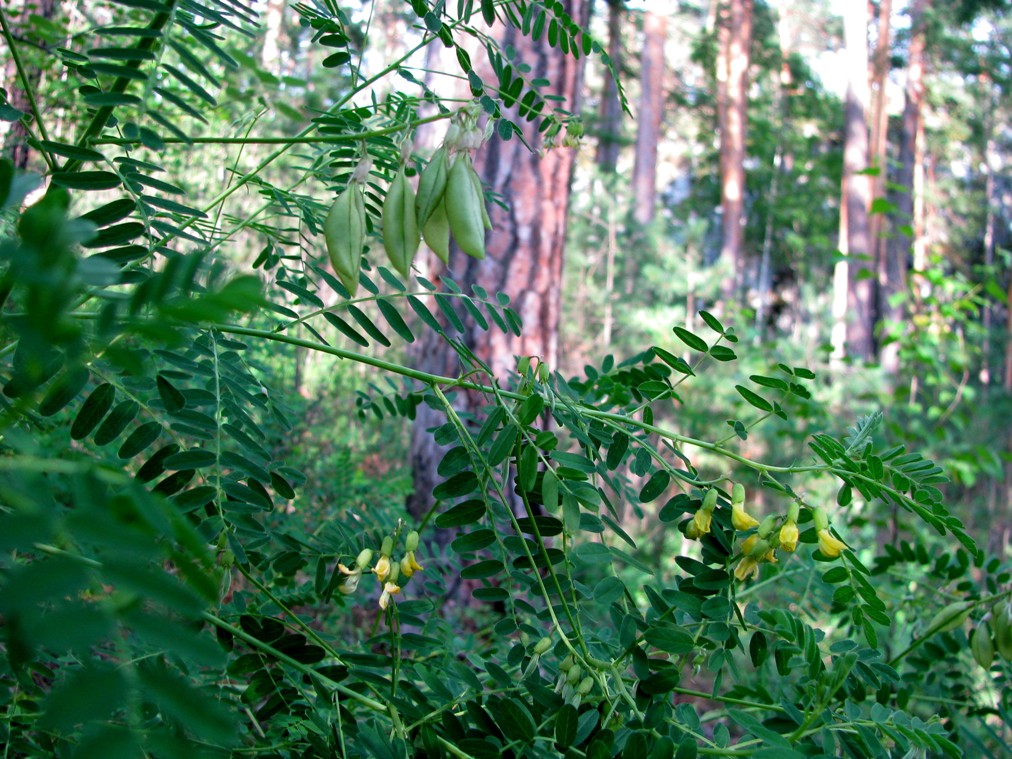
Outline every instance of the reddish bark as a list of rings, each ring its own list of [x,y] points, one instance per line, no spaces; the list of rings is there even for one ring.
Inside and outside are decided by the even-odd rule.
[[[621,141],[621,130],[622,112],[616,81],[610,73],[604,72],[604,86],[600,107],[600,126],[596,156],[597,165],[602,172],[611,173],[616,169]],[[620,71],[623,57],[621,33],[623,12],[623,0],[607,0],[608,8],[608,25],[609,43],[608,54],[616,72]]]
[[[753,0],[728,0],[720,5],[718,23],[718,39],[719,45],[717,95],[718,127],[720,134],[720,156],[722,231],[721,258],[730,263],[731,273],[722,287],[725,298],[730,298],[740,291],[742,281],[745,210],[744,204],[747,125],[747,92],[752,30]]]
[[[884,270],[884,284],[881,295],[883,315],[891,321],[901,323],[906,312],[903,304],[890,304],[890,297],[906,290],[908,259],[910,253],[914,220],[914,184],[918,152],[917,143],[925,93],[924,77],[925,59],[925,40],[924,17],[931,0],[914,0],[910,10],[912,33],[910,43],[904,106],[901,123],[898,157],[899,169],[893,183],[898,189],[894,198],[895,211],[893,233],[888,244]],[[882,361],[887,370],[897,370],[897,357],[894,349],[883,354]]]
[[[643,21],[643,44],[640,79],[641,89],[637,118],[637,130],[634,167],[632,177],[633,205],[633,218],[641,226],[647,226],[653,221],[655,208],[657,165],[657,150],[660,139],[665,97],[664,88],[665,59],[664,50],[667,33],[667,20],[664,16],[647,11]]]
[[[502,334],[494,326],[487,332],[473,326],[463,338],[466,345],[503,383],[516,368],[516,356],[535,356],[554,369],[558,364],[558,335],[561,300],[560,292],[566,225],[575,149],[558,147],[540,153],[545,146],[537,122],[523,122],[524,137],[534,149],[532,153],[517,139],[503,141],[496,136],[475,155],[475,166],[485,186],[505,200],[508,210],[496,205],[489,207],[494,229],[487,237],[487,258],[479,261],[453,250],[450,275],[467,293],[473,284],[483,287],[490,293],[505,292],[525,324],[521,338]],[[516,59],[531,66],[528,77],[549,79],[552,87],[546,93],[564,97],[568,111],[578,111],[585,56],[576,59],[548,46],[544,39],[535,43],[510,27],[499,33],[499,45],[516,49]],[[430,509],[432,488],[440,481],[435,468],[441,455],[426,430],[444,421],[439,413],[421,407],[412,432],[411,456],[415,488],[407,506],[414,515],[422,515]],[[418,368],[442,374],[454,374],[457,370],[456,353],[429,331],[416,350]],[[567,13],[584,24],[589,5],[583,0],[569,0],[564,3]],[[472,404],[474,399],[458,398],[464,408]]]

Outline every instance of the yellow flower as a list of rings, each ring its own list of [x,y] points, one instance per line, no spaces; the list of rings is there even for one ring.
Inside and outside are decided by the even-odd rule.
[[[795,522],[788,519],[781,528],[779,535],[780,547],[789,552],[795,552],[799,538],[799,531]]]
[[[709,533],[712,519],[712,511],[701,507],[695,514],[693,518],[693,524],[696,530],[699,536]]]
[[[385,582],[383,590],[379,599],[379,605],[381,609],[386,610],[393,595],[399,594],[401,589],[399,586],[392,582]]]
[[[732,503],[732,524],[735,530],[744,531],[759,526],[759,521],[746,512],[743,504],[738,504]]]
[[[417,561],[415,557],[414,552],[409,550],[405,553],[400,562],[400,573],[409,579],[416,571],[421,571],[423,568]]]
[[[390,573],[391,566],[389,558],[386,556],[381,556],[373,569],[374,573],[381,582],[385,581]]]
[[[749,556],[759,539],[757,535],[753,534],[744,540],[741,547],[742,554],[745,556]]]
[[[831,535],[828,528],[818,529],[818,543],[820,552],[825,556],[829,558],[836,558],[848,545]]]
[[[759,573],[759,563],[753,556],[747,555],[739,562],[734,574],[739,581],[743,582],[752,577],[757,577]]]
[[[353,594],[356,590],[359,584],[362,574],[362,570],[358,568],[350,569],[344,565],[339,563],[338,568],[339,572],[346,578],[338,588],[339,592],[345,595]]]

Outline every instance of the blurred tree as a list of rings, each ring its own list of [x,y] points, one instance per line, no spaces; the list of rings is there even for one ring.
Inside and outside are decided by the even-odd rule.
[[[913,0],[910,9],[911,30],[897,158],[898,170],[891,184],[894,188],[893,201],[895,211],[893,230],[888,244],[885,265],[885,276],[881,293],[882,314],[887,320],[897,324],[903,321],[905,306],[895,296],[906,289],[908,258],[915,231],[914,218],[914,188],[918,150],[918,136],[921,132],[921,122],[925,91],[924,77],[925,61],[925,17],[930,5],[930,0]],[[898,368],[897,350],[893,344],[887,344],[882,353],[881,360],[884,367],[894,374]]]
[[[868,20],[866,3],[859,2],[844,4],[844,31],[848,81],[845,99],[843,175],[840,209],[839,250],[845,258],[836,263],[834,274],[834,355],[839,359],[846,355],[867,360],[874,354],[874,298],[872,270],[868,263],[872,249],[869,226],[870,178],[864,171],[869,168],[868,103]]]
[[[753,0],[728,0],[720,4],[718,12],[717,111],[720,139],[720,161],[722,228],[721,258],[730,264],[731,275],[724,281],[722,288],[725,299],[734,297],[740,290],[743,283],[745,208],[745,170],[747,118],[747,88],[752,34]]]
[[[646,227],[653,221],[655,209],[658,145],[661,139],[661,125],[665,99],[664,80],[665,70],[665,43],[667,35],[667,17],[647,10],[643,19],[643,46],[641,56],[640,84],[641,88],[638,108],[634,166],[632,178],[633,206],[633,218],[639,226]]]
[[[605,74],[599,112],[600,122],[596,155],[596,161],[600,170],[605,173],[613,173],[616,168],[621,145],[621,132],[622,110],[616,81],[613,77]],[[608,54],[616,71],[621,70],[623,58],[622,34],[623,18],[625,13],[624,0],[607,0],[608,10]]]

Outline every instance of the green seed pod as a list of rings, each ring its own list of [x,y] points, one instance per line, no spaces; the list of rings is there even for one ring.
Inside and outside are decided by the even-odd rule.
[[[568,684],[575,686],[581,679],[583,672],[581,665],[575,663],[566,673],[566,680]]]
[[[1007,661],[1012,661],[1012,608],[1007,604],[999,604],[992,611],[992,621],[994,632],[994,646],[1000,656]]]
[[[582,679],[576,689],[578,694],[582,696],[589,694],[593,687],[594,683],[593,678],[589,676]]]
[[[812,509],[814,524],[816,531],[828,529],[829,525],[828,517],[823,509],[819,508]]]
[[[382,225],[384,249],[394,269],[404,277],[408,277],[411,264],[417,252],[421,239],[417,220],[414,191],[402,168],[395,177],[388,190],[382,209]]]
[[[474,258],[481,259],[485,258],[485,231],[481,208],[485,199],[476,191],[474,181],[470,175],[473,171],[468,154],[461,154],[454,162],[449,172],[445,196],[446,212],[452,234],[461,250]]]
[[[939,610],[931,619],[926,630],[930,633],[935,632],[946,632],[954,630],[958,627],[967,619],[973,606],[972,602],[961,601],[951,603]]]
[[[336,273],[350,295],[354,295],[357,289],[362,250],[365,242],[366,222],[363,189],[361,184],[353,183],[338,195],[324,222],[324,233],[329,259]]]
[[[381,544],[381,550],[380,552],[382,556],[387,557],[391,555],[393,548],[393,540],[392,536],[385,536]]]
[[[571,653],[564,659],[563,659],[559,666],[561,672],[566,673],[575,665],[575,659]]]
[[[980,624],[972,631],[970,641],[971,651],[975,660],[980,666],[986,670],[990,669],[994,659],[995,650],[991,637],[991,633],[986,624]]]
[[[479,205],[483,222],[484,228],[491,231],[493,228],[491,220],[489,216],[484,198],[484,190],[482,186],[481,181],[472,165],[469,174],[472,180],[475,192],[480,201]]]
[[[422,227],[422,236],[428,246],[444,264],[449,262],[449,251],[450,227],[447,215],[445,202],[441,201]]]
[[[364,569],[370,565],[372,561],[373,553],[371,549],[366,548],[359,553],[356,559],[355,566],[360,570]]]
[[[443,199],[447,183],[448,167],[448,159],[445,147],[441,147],[435,151],[427,165],[420,175],[417,194],[415,200],[417,223],[423,227],[430,219]]]
[[[552,642],[550,637],[544,637],[539,640],[532,650],[535,655],[541,655],[547,652],[551,648]]]

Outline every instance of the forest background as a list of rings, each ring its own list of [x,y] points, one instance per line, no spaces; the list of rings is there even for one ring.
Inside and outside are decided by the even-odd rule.
[[[422,755],[657,752],[785,756],[784,739],[805,755],[951,753],[956,745],[998,755],[1010,739],[1008,663],[971,647],[985,636],[1001,650],[1012,530],[1012,209],[1009,14],[1004,2],[939,2],[505,3],[164,3],[158,0],[87,3],[44,1],[4,6],[5,288],[4,607],[5,743],[19,755],[206,751]],[[408,279],[383,268],[382,245],[372,244],[358,297],[325,263],[324,218],[366,150],[385,183],[404,153],[413,176],[441,142],[452,110],[476,101],[491,130],[473,156],[493,225],[482,262],[454,249],[448,264],[423,248]],[[687,535],[709,490],[733,502],[732,480],[746,484],[750,512],[818,528],[823,503],[850,547],[846,573],[803,561],[763,570],[747,594],[769,617],[746,615],[732,576],[749,556],[733,543],[740,523],[722,519],[724,553]],[[364,551],[425,556],[424,582],[388,591],[382,612],[356,595]],[[820,648],[857,636],[896,671],[852,675],[821,665]],[[564,561],[584,619],[560,624],[551,592],[521,580]],[[188,515],[152,521],[143,561],[124,547],[149,496]],[[642,415],[638,428],[599,428],[566,405],[573,398],[604,414]],[[208,636],[159,639],[157,625],[180,631],[197,619],[227,652],[226,678]],[[67,253],[26,274],[15,262],[32,242]],[[38,201],[43,176],[71,192],[73,217],[62,227],[68,201]],[[446,398],[431,378],[460,377],[486,389]],[[682,571],[673,595],[635,587]],[[370,234],[378,235],[382,190],[368,194]],[[150,663],[110,669],[136,643]],[[116,469],[152,486],[135,493],[107,473]],[[181,586],[167,587],[144,562],[154,557]],[[615,640],[579,631],[604,619],[615,628]],[[95,706],[73,703],[86,690],[112,693]],[[860,576],[871,568],[890,609]],[[614,574],[594,576],[600,555],[602,545]],[[574,435],[556,453],[552,426]],[[591,497],[574,484],[590,478],[601,490]],[[785,683],[802,658],[811,671]],[[113,537],[91,534],[86,514]],[[383,718],[353,716],[356,704]]]

